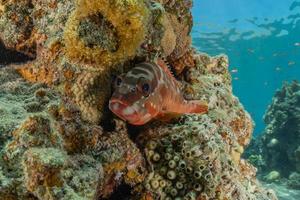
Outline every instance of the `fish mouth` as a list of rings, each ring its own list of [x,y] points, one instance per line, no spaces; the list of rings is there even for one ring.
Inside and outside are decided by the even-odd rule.
[[[133,106],[126,104],[128,103],[123,102],[118,99],[111,99],[109,102],[109,108],[112,112],[125,121],[127,121],[131,124],[136,125],[136,123],[139,121],[140,117],[138,113],[134,107]]]

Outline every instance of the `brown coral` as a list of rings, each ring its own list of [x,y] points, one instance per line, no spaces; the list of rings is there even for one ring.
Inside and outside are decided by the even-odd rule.
[[[178,59],[170,63],[175,70],[177,75],[181,74],[185,69],[195,67],[194,53],[193,50],[189,50],[182,56]]]
[[[233,120],[230,124],[235,134],[237,134],[238,141],[240,145],[245,146],[249,144],[253,131],[253,123],[251,118],[248,113],[241,112],[239,118]]]
[[[2,12],[0,14],[0,37],[3,41],[7,48],[11,48],[24,53],[34,58],[36,52],[35,51],[36,45],[34,37],[35,37],[35,33],[34,29],[33,20],[31,16],[31,11],[33,6],[31,0],[19,0],[21,1],[13,0],[9,1],[1,1]]]
[[[191,38],[189,34],[190,32],[190,26],[184,23],[180,23],[180,22],[175,15],[169,14],[168,17],[171,23],[175,33],[176,33],[177,37],[176,42],[176,46],[174,50],[170,56],[169,57],[170,60],[175,60],[179,58],[185,54],[185,53],[189,48],[191,44]]]

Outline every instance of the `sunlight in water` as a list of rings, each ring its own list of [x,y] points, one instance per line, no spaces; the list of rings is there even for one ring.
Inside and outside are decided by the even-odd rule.
[[[274,2],[270,0],[256,1],[252,1],[230,0],[223,3],[216,0],[203,0],[196,1],[193,10],[195,18],[195,25],[192,33],[193,37],[193,44],[198,50],[206,52],[213,55],[224,53],[228,55],[230,59],[230,67],[233,77],[233,84],[234,92],[240,99],[246,108],[251,114],[256,124],[255,134],[259,134],[264,128],[263,119],[263,115],[276,89],[280,88],[284,81],[300,80],[300,2],[296,2],[291,0],[279,1]]]
[[[256,125],[253,135],[257,137],[251,144],[244,155],[253,164],[258,168],[258,175],[267,187],[275,190],[280,200],[299,200],[300,196],[299,186],[299,172],[297,168],[298,164],[294,160],[295,156],[300,155],[300,145],[297,149],[297,138],[299,134],[297,126],[298,121],[290,121],[300,116],[299,103],[297,99],[299,92],[297,83],[281,85],[286,82],[290,83],[294,80],[300,80],[300,1],[290,0],[279,1],[269,0],[229,0],[225,1],[211,0],[194,1],[194,12],[195,25],[192,31],[193,44],[198,50],[212,55],[225,54],[229,57],[234,93],[240,100],[251,115]],[[274,96],[277,89],[281,91]],[[265,114],[265,124],[263,119]]]

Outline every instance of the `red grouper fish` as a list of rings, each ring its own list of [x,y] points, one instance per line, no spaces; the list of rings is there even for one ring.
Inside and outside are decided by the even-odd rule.
[[[123,74],[116,78],[114,85],[115,90],[109,102],[109,109],[119,117],[131,124],[136,125],[142,125],[154,118],[162,118],[168,115],[179,115],[189,113],[206,113],[208,109],[207,103],[199,101],[189,101],[185,100],[180,89],[180,84],[170,72],[168,67],[162,60],[158,59],[155,63],[146,62],[138,64],[126,74]]]

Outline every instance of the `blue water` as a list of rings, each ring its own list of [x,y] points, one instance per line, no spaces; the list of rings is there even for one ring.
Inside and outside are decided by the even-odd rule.
[[[232,71],[234,92],[239,98],[242,103],[251,114],[256,124],[254,135],[261,133],[264,128],[263,116],[276,90],[280,88],[285,81],[300,80],[300,1],[290,0],[195,0],[193,9],[194,21],[194,27],[192,33],[193,41],[193,45],[200,51],[206,52],[212,55],[217,55],[221,53],[228,54],[230,61],[230,70]]]

